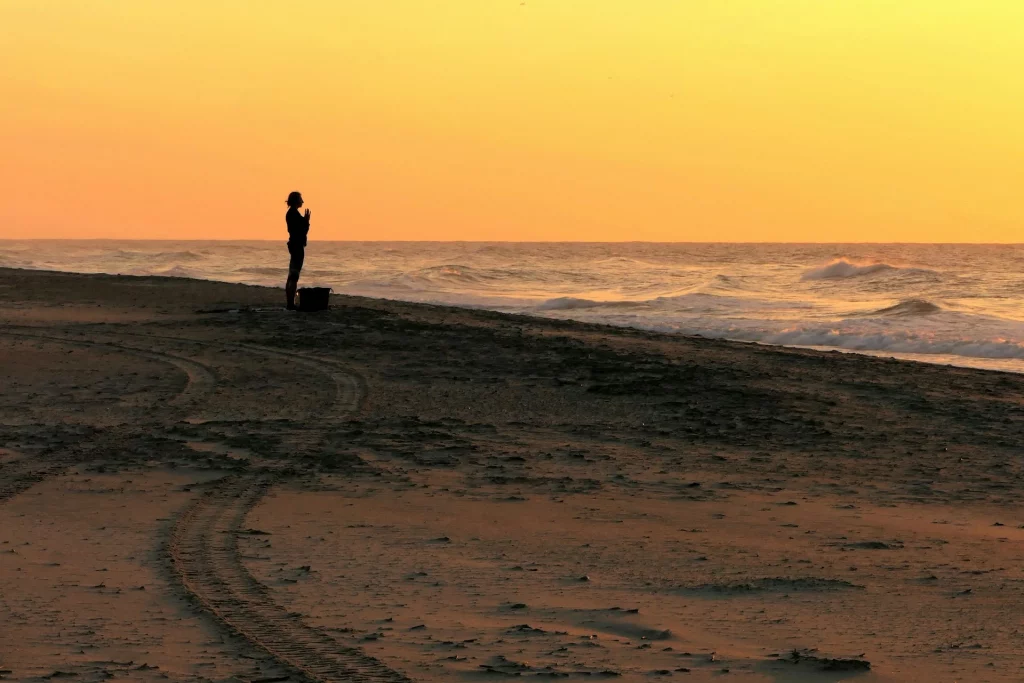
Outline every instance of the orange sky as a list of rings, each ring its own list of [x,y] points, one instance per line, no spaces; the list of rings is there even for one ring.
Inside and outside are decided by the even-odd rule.
[[[304,0],[285,4],[246,0],[1,0],[0,10],[1,237],[284,239],[284,197],[301,189],[313,214],[311,239],[779,241],[1024,241],[1024,3],[1019,0],[530,0]]]

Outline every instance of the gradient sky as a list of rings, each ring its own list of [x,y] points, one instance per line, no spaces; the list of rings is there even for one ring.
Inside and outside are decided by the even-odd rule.
[[[284,198],[294,188],[302,191],[313,214],[312,239],[1024,242],[1024,2],[1017,0],[311,0],[274,3],[258,0],[0,0],[0,182],[0,237],[284,239]]]

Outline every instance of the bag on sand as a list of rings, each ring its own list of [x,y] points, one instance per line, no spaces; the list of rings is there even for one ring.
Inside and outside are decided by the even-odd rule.
[[[298,302],[297,306],[298,310],[306,312],[326,310],[329,308],[329,297],[332,289],[323,287],[310,287],[298,289]]]

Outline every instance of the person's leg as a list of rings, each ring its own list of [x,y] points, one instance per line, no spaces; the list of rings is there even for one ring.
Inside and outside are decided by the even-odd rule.
[[[295,308],[295,298],[297,289],[297,285],[303,264],[304,258],[304,248],[289,246],[290,258],[288,278],[286,284],[286,294],[287,306],[290,310]]]
[[[288,309],[295,309],[295,300],[297,288],[298,273],[290,270],[286,283],[286,305]]]

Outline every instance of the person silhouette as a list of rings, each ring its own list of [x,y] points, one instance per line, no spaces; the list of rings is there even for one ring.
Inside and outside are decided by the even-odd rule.
[[[310,223],[311,212],[307,209],[303,215],[299,213],[299,209],[303,206],[304,202],[300,192],[294,191],[288,195],[286,202],[289,208],[286,214],[286,221],[289,238],[287,245],[290,256],[288,275],[285,287],[286,291],[287,309],[294,311],[297,286],[304,259],[304,255]]]

